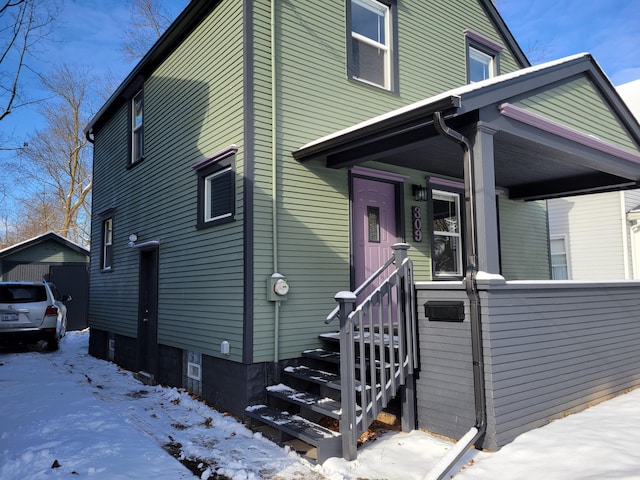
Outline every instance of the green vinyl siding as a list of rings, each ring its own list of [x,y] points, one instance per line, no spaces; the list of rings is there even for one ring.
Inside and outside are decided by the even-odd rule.
[[[585,75],[573,80],[522,100],[514,104],[562,124],[569,126],[610,143],[635,151],[638,147],[630,136],[626,128],[621,124],[609,105],[604,100],[590,80]],[[589,116],[583,113],[589,111]]]
[[[132,253],[127,246],[127,236],[134,231],[126,228],[126,212],[122,209],[113,209],[117,205],[126,205],[128,189],[119,187],[128,185],[126,165],[128,149],[127,136],[128,112],[127,105],[123,105],[95,135],[92,201],[92,219],[90,277],[88,318],[90,327],[104,330],[131,337],[136,337],[137,299],[137,292],[132,291],[137,287],[137,263],[124,259],[132,257]],[[101,249],[102,221],[108,217],[114,218],[114,230],[113,259],[115,267],[113,271],[106,273],[101,272]],[[109,210],[108,214],[100,215]]]
[[[159,268],[158,343],[220,357],[220,343],[225,340],[231,343],[230,360],[241,360],[243,325],[243,184],[244,164],[243,151],[242,2],[224,0],[165,61],[145,81],[145,160],[126,170],[127,112],[126,105],[96,135],[96,160],[95,181],[100,205],[94,205],[93,245],[100,245],[100,218],[95,215],[108,208],[113,208],[114,230],[114,259],[112,272],[99,272],[99,249],[95,249],[92,271],[92,288],[97,294],[91,301],[90,313],[91,325],[128,336],[136,336],[139,252],[127,246],[128,234],[137,233],[139,242],[159,241]],[[235,158],[236,176],[236,221],[197,231],[197,175],[192,165],[233,144],[239,148]]]
[[[550,256],[548,242],[548,227],[546,203],[542,201],[526,202],[510,200],[499,195],[500,248],[502,273],[506,280],[543,280],[551,278],[550,263]]]
[[[276,324],[276,306],[266,300],[265,282],[275,269],[288,278],[291,290],[277,313],[279,358],[298,357],[302,349],[309,348],[317,334],[338,326],[324,324],[324,319],[336,304],[333,298],[337,290],[350,289],[349,179],[347,170],[329,170],[319,162],[297,163],[290,153],[308,142],[368,118],[434,95],[466,83],[466,44],[464,30],[471,29],[499,43],[504,43],[477,1],[452,4],[443,0],[428,2],[398,2],[398,85],[397,94],[347,78],[345,37],[346,33],[345,3],[341,1],[319,4],[312,2],[277,2],[274,51],[278,60],[274,73],[271,69],[270,1],[253,2],[254,50],[255,164],[254,233],[254,361],[271,361],[274,355],[274,328]],[[272,203],[273,152],[271,146],[272,105],[271,74],[276,78],[275,101],[276,143],[277,263],[274,267]],[[406,239],[412,244],[411,216],[411,183],[424,184],[424,173],[404,172],[411,177],[404,186]],[[425,239],[410,251],[420,273],[426,280],[430,275],[429,242]],[[501,72],[513,71],[518,67],[514,58],[506,48],[501,54]]]

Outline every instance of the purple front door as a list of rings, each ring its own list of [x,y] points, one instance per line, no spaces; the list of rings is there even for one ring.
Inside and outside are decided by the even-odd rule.
[[[360,285],[392,256],[391,246],[398,242],[395,196],[395,184],[361,178],[353,178],[354,213],[353,220],[354,260],[356,288]],[[365,294],[369,294],[372,289],[366,289]]]

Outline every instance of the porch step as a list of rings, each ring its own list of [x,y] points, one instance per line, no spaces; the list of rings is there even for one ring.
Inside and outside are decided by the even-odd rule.
[[[339,332],[333,332],[329,333],[324,333],[319,336],[322,340],[327,342],[339,344],[340,338]],[[396,349],[399,347],[398,337],[394,335],[391,339],[386,333],[384,336],[384,343],[388,346],[391,340],[393,343],[393,348]],[[365,335],[364,341],[365,345],[370,343],[370,332],[365,331],[364,335]],[[354,333],[354,342],[357,343],[360,341],[360,337],[359,333]],[[380,338],[379,333],[374,333],[374,339]]]
[[[270,396],[286,401],[311,410],[322,415],[336,419],[340,419],[341,411],[341,405],[339,401],[328,397],[298,390],[283,384],[276,385],[267,387],[267,391]]]
[[[340,457],[342,446],[341,437],[339,433],[328,429],[299,416],[280,411],[264,405],[259,405],[246,408],[246,412],[248,416],[262,423],[273,427],[279,431],[294,438],[299,439],[317,448],[317,460],[320,464],[330,457]],[[287,440],[281,437],[281,443]]]
[[[340,353],[335,351],[326,350],[326,349],[319,348],[317,349],[303,351],[303,356],[309,358],[326,362],[337,365],[341,364],[340,363]]]
[[[335,390],[340,390],[341,386],[340,381],[340,376],[337,374],[320,370],[313,369],[305,366],[300,366],[294,367],[290,366],[285,368],[283,372],[290,376],[312,383],[325,386]]]

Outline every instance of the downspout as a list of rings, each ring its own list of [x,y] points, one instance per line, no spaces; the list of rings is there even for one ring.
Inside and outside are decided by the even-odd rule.
[[[277,135],[276,131],[277,113],[277,101],[276,97],[277,93],[276,82],[276,54],[275,50],[276,44],[276,0],[270,1],[270,39],[271,61],[271,133],[272,155],[271,161],[272,173],[272,247],[273,269],[274,273],[278,272],[278,236],[277,227],[278,223],[277,200],[278,191],[277,186]],[[274,302],[274,363],[279,362],[279,323],[280,301]]]
[[[480,308],[480,300],[476,280],[476,276],[478,269],[477,244],[476,234],[477,230],[475,204],[474,169],[471,146],[467,138],[458,132],[448,127],[444,122],[442,112],[434,112],[434,126],[440,135],[459,144],[462,148],[464,153],[464,167],[465,211],[467,218],[465,225],[467,264],[465,276],[465,287],[469,301],[471,328],[473,374],[476,424],[458,441],[426,476],[424,480],[442,480],[453,466],[473,444],[485,434],[486,428],[486,404],[484,370]]]

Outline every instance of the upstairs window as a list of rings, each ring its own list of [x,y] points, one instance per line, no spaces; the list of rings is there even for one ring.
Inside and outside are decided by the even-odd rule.
[[[108,218],[103,221],[102,228],[102,241],[101,264],[101,268],[104,270],[111,270],[113,263],[113,218]]]
[[[135,94],[131,101],[131,163],[134,163],[144,158],[144,110],[143,93],[141,89],[139,92]]]
[[[468,83],[472,83],[482,81],[499,75],[499,55],[504,47],[500,44],[481,34],[467,28],[465,35],[467,50],[467,79]]]
[[[494,76],[494,57],[482,51],[470,46],[468,53],[468,79],[469,83],[477,82],[491,78]]]
[[[459,277],[463,276],[462,237],[462,228],[460,198],[460,194],[446,191],[432,190],[431,195],[432,229],[433,233],[432,258],[434,277]]]
[[[348,49],[348,72],[350,77],[359,80],[390,90],[393,86],[392,58],[393,54],[392,3],[385,3],[374,0],[349,0],[348,18],[350,23],[350,45]]]

